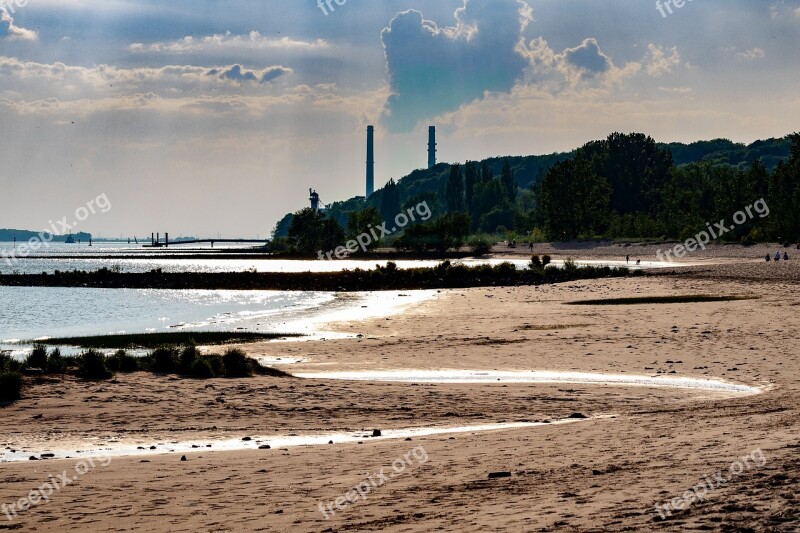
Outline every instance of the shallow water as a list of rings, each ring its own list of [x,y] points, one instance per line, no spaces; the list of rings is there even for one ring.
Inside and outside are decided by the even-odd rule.
[[[759,388],[718,380],[681,377],[651,376],[616,374],[549,371],[481,371],[459,370],[389,370],[385,371],[325,372],[300,373],[295,376],[306,379],[319,379],[356,381],[472,384],[481,383],[555,383],[613,385],[690,389],[725,393],[748,394],[757,394],[761,392]]]
[[[101,457],[141,456],[167,454],[251,450],[267,444],[272,448],[329,445],[332,440],[334,444],[350,444],[358,442],[371,443],[392,440],[461,433],[472,433],[567,424],[593,419],[608,418],[608,414],[585,419],[566,419],[534,422],[528,421],[448,427],[421,427],[392,430],[383,430],[381,437],[371,437],[372,430],[344,433],[336,433],[305,435],[280,435],[251,437],[246,442],[243,438],[230,439],[138,444],[111,443],[107,446],[89,447],[84,448],[78,445],[69,450],[63,447],[58,449],[51,448],[36,450],[28,449],[0,450],[0,462],[14,462],[30,460],[31,455],[39,457],[43,453],[53,453],[55,459]]]
[[[30,345],[21,346],[16,342],[49,337],[61,337],[131,333],[182,331],[227,331],[242,330],[260,332],[300,333],[315,338],[342,338],[350,335],[325,331],[325,324],[334,321],[361,320],[398,313],[408,305],[420,302],[435,295],[435,291],[389,291],[377,293],[356,293],[340,294],[329,292],[121,289],[14,287],[0,287],[0,349],[9,350],[16,356],[23,356],[31,350]]]

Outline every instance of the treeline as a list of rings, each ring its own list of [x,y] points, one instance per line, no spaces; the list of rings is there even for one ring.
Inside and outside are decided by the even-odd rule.
[[[628,238],[687,238],[722,220],[731,228],[734,214],[762,199],[770,209],[737,225],[721,239],[744,242],[767,241],[796,242],[800,236],[800,218],[794,206],[800,205],[800,134],[789,135],[789,157],[778,162],[771,172],[758,158],[746,168],[704,162],[676,165],[670,150],[656,144],[652,138],[639,134],[613,134],[603,141],[592,142],[579,149],[573,159],[559,163],[549,170],[539,188],[545,230],[549,238],[558,240],[595,237]]]
[[[40,239],[40,232],[27,230],[9,229],[0,229],[0,242],[12,242],[16,239],[18,243],[28,241],[33,238]],[[47,242],[64,243],[68,236],[66,235],[53,235],[47,232],[42,232],[41,234]],[[79,232],[73,235],[74,242],[88,242],[92,237],[91,233]]]
[[[361,197],[331,204],[323,213],[313,213],[310,209],[286,216],[273,229],[277,249],[312,255],[318,250],[332,250],[371,228],[424,201],[434,216],[424,223],[419,221],[369,244],[417,250],[445,250],[471,241],[477,250],[492,240],[502,239],[539,242],[580,238],[633,238],[664,239],[685,238],[720,220],[730,220],[733,214],[763,197],[771,211],[769,217],[750,219],[722,238],[746,242],[771,240],[792,241],[800,240],[800,220],[791,212],[798,199],[798,135],[756,142],[748,146],[721,139],[688,144],[660,144],[644,134],[613,134],[603,140],[591,142],[572,152],[542,156],[495,158],[452,165],[440,164],[432,169],[416,171],[396,182],[392,180],[367,200]]]

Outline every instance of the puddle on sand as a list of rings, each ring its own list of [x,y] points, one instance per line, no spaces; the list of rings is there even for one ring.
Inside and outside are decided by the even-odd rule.
[[[394,382],[472,384],[487,383],[551,383],[635,386],[645,387],[690,389],[714,392],[740,394],[758,394],[762,390],[758,388],[721,380],[678,377],[550,371],[480,371],[458,370],[404,370],[302,373],[296,374],[298,378],[356,381]]]
[[[73,447],[69,451],[50,449],[34,452],[30,449],[0,450],[0,462],[11,462],[28,461],[32,455],[40,459],[42,453],[54,454],[49,460],[64,459],[78,460],[90,457],[100,457],[149,456],[167,454],[252,450],[268,445],[272,449],[302,446],[330,445],[331,440],[335,444],[350,444],[358,442],[371,443],[392,440],[462,433],[469,433],[516,429],[567,424],[614,417],[616,415],[599,415],[591,418],[571,418],[549,421],[527,421],[447,427],[421,427],[391,430],[383,430],[380,437],[372,437],[372,430],[343,433],[336,433],[309,435],[257,436],[233,439],[192,441],[149,444],[131,444],[115,443],[106,447],[88,448],[76,451],[80,446]]]

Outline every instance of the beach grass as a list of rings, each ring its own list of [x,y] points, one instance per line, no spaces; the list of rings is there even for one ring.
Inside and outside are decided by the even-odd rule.
[[[52,338],[34,341],[38,344],[44,344],[52,346],[73,346],[89,349],[152,349],[165,345],[216,345],[253,343],[291,337],[299,337],[303,334],[283,333],[275,333],[204,331],[183,331],[179,332],[144,333],[140,334],[120,334],[93,336]]]
[[[657,304],[678,304],[697,303],[722,302],[758,299],[756,296],[716,295],[695,294],[695,295],[659,296],[637,297],[606,299],[595,299],[567,302],[567,305],[634,305]]]

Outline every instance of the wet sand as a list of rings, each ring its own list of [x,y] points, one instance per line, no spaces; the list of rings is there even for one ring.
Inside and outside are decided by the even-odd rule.
[[[70,441],[78,449],[122,443],[169,448],[170,441],[238,439],[260,435],[363,432],[361,443],[230,451],[203,449],[181,454],[113,458],[108,466],[99,465],[12,522],[0,514],[0,526],[19,526],[20,531],[82,530],[101,531],[664,531],[796,531],[800,528],[797,460],[800,449],[800,363],[796,360],[800,295],[791,275],[782,280],[739,279],[721,270],[717,278],[693,274],[585,281],[538,287],[444,290],[401,315],[329,327],[364,337],[315,342],[248,345],[252,355],[303,361],[283,368],[294,373],[394,370],[565,371],[722,380],[762,388],[761,394],[736,396],[705,390],[577,383],[418,383],[260,378],[201,382],[140,374],[117,376],[117,383],[52,382],[36,386],[32,397],[4,409],[0,446],[41,453]],[[72,470],[81,454],[70,459],[0,463],[0,503],[11,504],[64,469]],[[706,499],[662,521],[655,508],[759,448],[767,459],[708,492]],[[578,413],[593,418],[566,425],[548,424],[496,431],[420,436],[412,440],[372,439],[373,430],[561,420]],[[698,294],[761,296],[754,300],[689,304],[575,307],[563,304],[579,299]],[[429,460],[415,463],[326,520],[319,508],[343,496],[371,473],[386,469],[420,445]],[[488,479],[489,472],[508,471],[512,477]],[[754,264],[730,268],[763,268]]]

